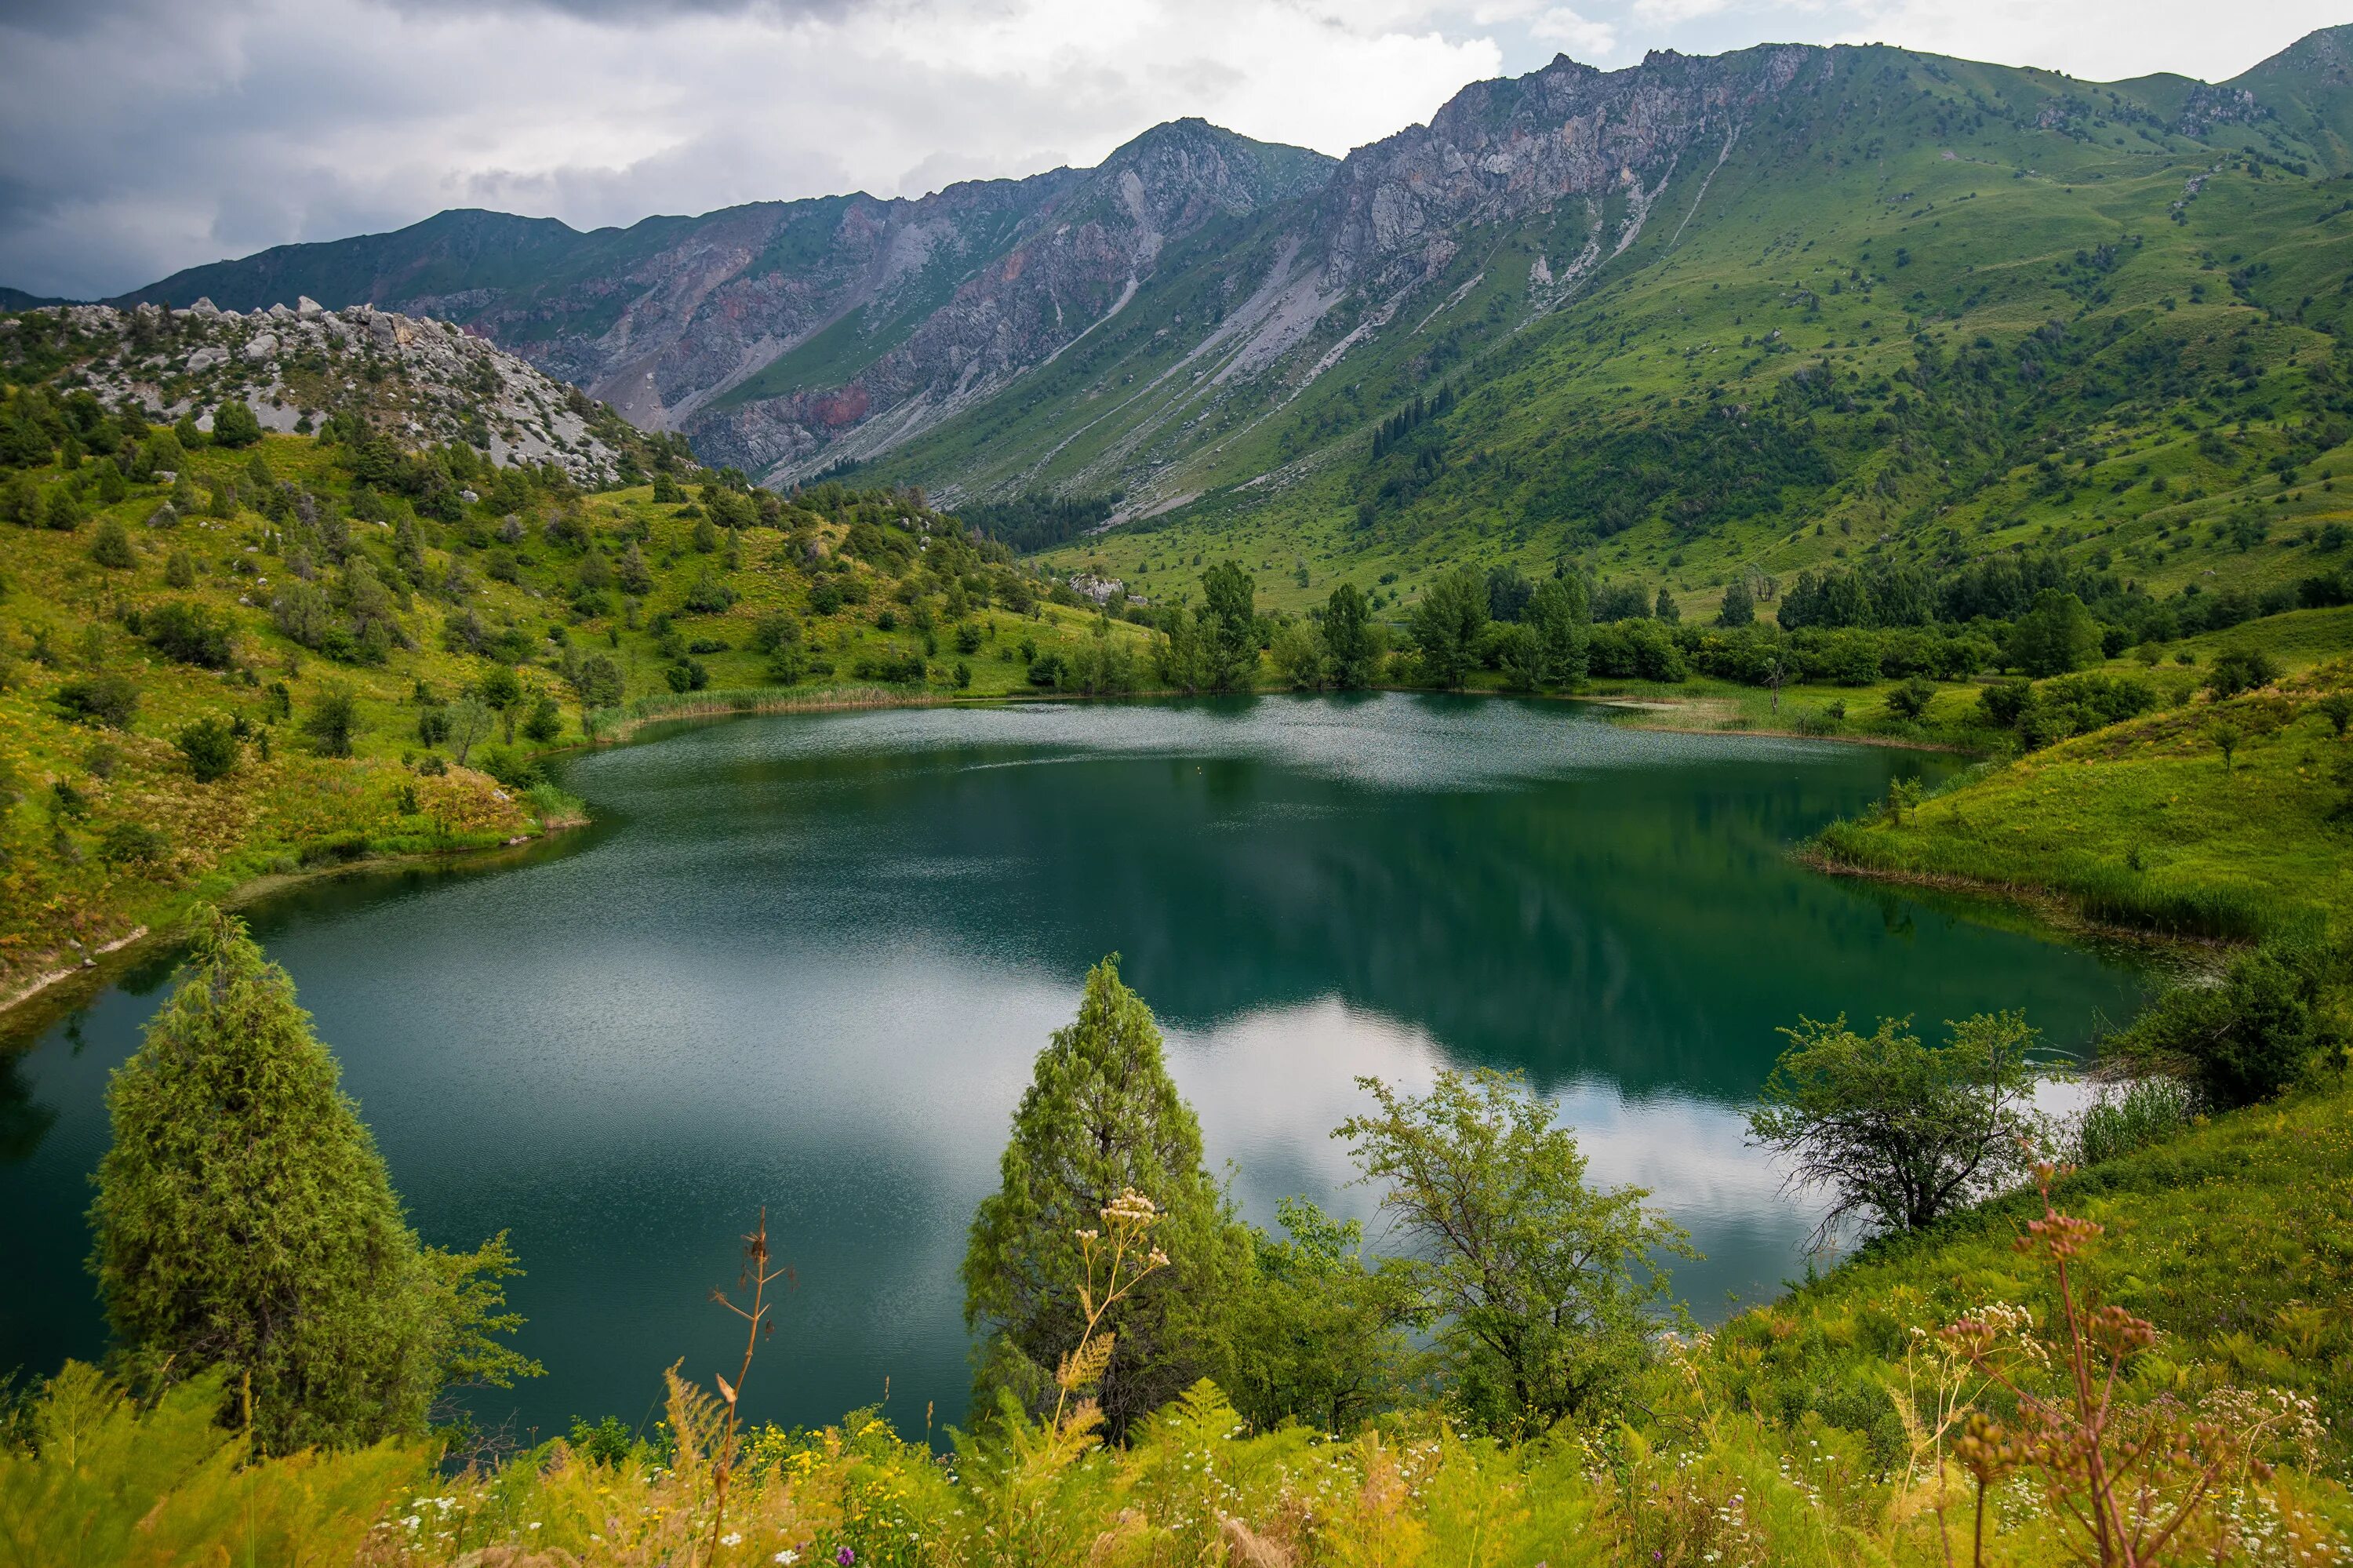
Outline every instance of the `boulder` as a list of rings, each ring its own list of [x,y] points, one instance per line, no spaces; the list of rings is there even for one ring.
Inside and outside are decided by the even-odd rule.
[[[317,302],[307,295],[299,296],[296,307],[296,314],[303,318],[314,317],[324,313],[323,309]]]
[[[222,362],[225,356],[221,351],[216,348],[208,345],[197,348],[190,355],[185,368],[190,375],[201,375]]]
[[[242,352],[245,358],[257,363],[268,360],[278,351],[279,340],[275,334],[265,331],[257,334],[246,344]]]

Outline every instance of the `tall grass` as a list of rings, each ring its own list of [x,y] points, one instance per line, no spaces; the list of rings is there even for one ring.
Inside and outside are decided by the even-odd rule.
[[[2097,1165],[2168,1139],[2189,1125],[2193,1097],[2189,1086],[2171,1077],[2151,1076],[2104,1092],[2083,1114],[2074,1132],[2078,1160],[2084,1166]]]
[[[639,726],[666,720],[724,716],[733,715],[813,712],[920,705],[941,700],[911,691],[870,685],[830,688],[815,692],[795,687],[754,687],[727,690],[649,695],[625,705],[597,709],[587,715],[586,733],[599,739],[623,739]]]

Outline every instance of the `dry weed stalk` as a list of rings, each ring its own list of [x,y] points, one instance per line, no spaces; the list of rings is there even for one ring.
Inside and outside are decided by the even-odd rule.
[[[744,1266],[737,1288],[751,1290],[750,1308],[735,1305],[723,1290],[713,1289],[712,1298],[745,1321],[747,1339],[737,1378],[733,1385],[722,1373],[713,1376],[724,1404],[724,1414],[713,1465],[714,1508],[706,1562],[715,1562],[720,1546],[729,1484],[738,1446],[740,1391],[745,1383],[760,1340],[775,1331],[765,1293],[769,1285],[789,1275],[787,1268],[769,1268],[772,1259],[764,1205],[759,1211],[754,1231],[744,1235]]]
[[[1078,1229],[1084,1269],[1079,1295],[1086,1323],[1078,1345],[1062,1357],[1056,1372],[1058,1398],[1050,1429],[1056,1434],[1090,1428],[1100,1415],[1097,1401],[1082,1398],[1071,1412],[1066,1428],[1063,1413],[1073,1394],[1100,1379],[1107,1370],[1115,1346],[1116,1334],[1099,1328],[1111,1308],[1133,1291],[1145,1277],[1169,1264],[1166,1253],[1150,1243],[1150,1229],[1161,1217],[1153,1200],[1127,1187],[1100,1213],[1103,1230]],[[1095,1277],[1099,1260],[1105,1266],[1100,1292]]]
[[[1956,1446],[1957,1457],[1977,1482],[1974,1563],[1983,1563],[1986,1492],[2014,1469],[2036,1470],[2057,1519],[2076,1534],[2070,1553],[2103,1568],[2148,1568],[2188,1546],[2190,1526],[2212,1507],[2228,1475],[2269,1478],[2263,1448],[2309,1422],[2305,1405],[2287,1397],[2217,1406],[2208,1419],[2194,1419],[2168,1398],[2139,1404],[2119,1397],[2119,1381],[2128,1361],[2156,1343],[2156,1327],[2115,1305],[2094,1307],[2083,1296],[2070,1266],[2104,1234],[2100,1224],[2059,1213],[2051,1202],[2051,1187],[2065,1169],[2042,1161],[2035,1171],[2046,1210],[2014,1244],[2018,1251],[2047,1258],[2054,1273],[2063,1338],[2049,1348],[2031,1336],[2031,1318],[1979,1311],[1940,1330],[1945,1344],[2017,1400],[2020,1430],[2014,1433],[1982,1413],[1972,1414]],[[2052,1372],[2061,1388],[2055,1395],[2031,1389],[2021,1381],[2030,1364]]]

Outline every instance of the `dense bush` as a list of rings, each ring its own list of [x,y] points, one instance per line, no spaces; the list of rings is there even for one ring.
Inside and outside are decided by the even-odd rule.
[[[130,729],[139,707],[140,694],[137,686],[128,676],[118,673],[106,673],[67,681],[56,691],[54,701],[69,718],[118,729]]]
[[[238,755],[238,738],[229,724],[216,716],[207,715],[182,727],[175,737],[175,745],[190,766],[191,771],[198,782],[209,783],[225,776],[235,768]]]
[[[206,668],[226,669],[232,663],[234,651],[232,629],[226,617],[195,601],[168,600],[142,613],[139,632],[157,652],[173,660]]]
[[[2219,1109],[2242,1106],[2271,1097],[2296,1081],[2317,1054],[2343,1043],[2322,996],[2324,976],[2342,970],[2347,956],[2339,948],[2275,941],[2234,959],[2220,984],[2170,988],[2118,1038],[2115,1049],[2120,1057],[2181,1073],[2197,1086],[2201,1101]]]

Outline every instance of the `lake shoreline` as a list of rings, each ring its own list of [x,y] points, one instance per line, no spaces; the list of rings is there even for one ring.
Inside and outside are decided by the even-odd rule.
[[[1832,858],[1810,842],[1792,851],[1791,859],[1810,870],[1829,876],[2002,902],[2017,907],[2063,938],[2070,940],[2098,939],[2182,956],[2223,954],[2253,944],[2170,933],[2094,920],[2063,895],[2050,888],[1946,873],[1926,873],[1862,866]]]
[[[233,910],[301,886],[350,875],[435,866],[452,867],[543,844],[557,835],[591,825],[586,814],[543,821],[541,833],[492,844],[355,856],[291,872],[265,872],[234,885],[209,901],[224,910]],[[129,932],[95,948],[82,963],[41,972],[0,1002],[0,1055],[30,1044],[48,1020],[37,1017],[25,1031],[22,1042],[4,1038],[18,1033],[25,1011],[38,1002],[64,1003],[70,998],[58,989],[82,978],[100,985],[160,945],[179,941],[179,922],[163,925],[159,922],[140,922]]]
[[[1360,1075],[1418,1087],[1451,1062],[1525,1073],[1579,1130],[1598,1180],[1650,1188],[1708,1256],[1677,1267],[1676,1287],[1696,1305],[1771,1293],[1810,1224],[1740,1138],[1737,1115],[1779,1042],[1768,1025],[1820,1012],[1949,1018],[2023,1006],[2058,1045],[2078,1050],[2145,994],[2137,956],[2059,941],[1995,905],[1990,916],[1816,877],[1789,851],[1826,822],[1869,810],[1894,779],[1942,779],[1956,764],[1903,753],[1638,732],[1592,713],[1377,693],[1328,700],[1067,704],[636,732],[643,746],[548,761],[553,783],[592,802],[596,825],[534,848],[354,862],[238,887],[239,913],[299,986],[427,1241],[456,1246],[507,1228],[530,1272],[511,1298],[550,1377],[470,1401],[480,1422],[559,1431],[574,1414],[642,1411],[651,1368],[712,1354],[703,1286],[732,1277],[749,1206],[767,1202],[804,1281],[790,1364],[758,1414],[796,1424],[856,1406],[892,1375],[896,1412],[961,1414],[970,1351],[954,1281],[901,1262],[961,1252],[1039,1047],[1068,1022],[1076,979],[1110,950],[1163,1022],[1170,1072],[1254,1224],[1302,1192],[1345,1218],[1366,1206],[1329,1130],[1361,1109]],[[14,1079],[50,1130],[4,1185],[37,1221],[37,1267],[5,1359],[40,1366],[104,1339],[87,1289],[86,1170],[107,1140],[104,1086],[185,974],[185,941],[142,946],[17,1011],[47,1025]]]

